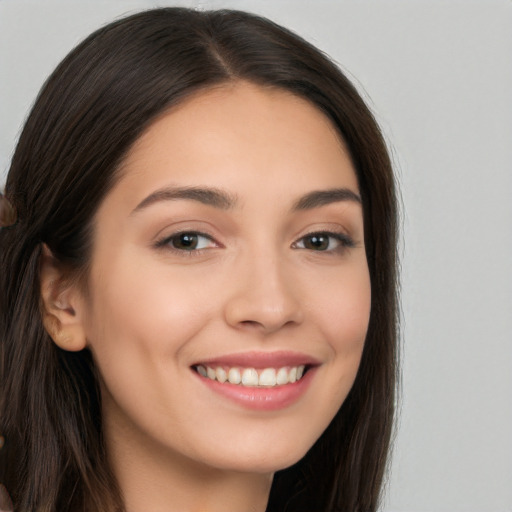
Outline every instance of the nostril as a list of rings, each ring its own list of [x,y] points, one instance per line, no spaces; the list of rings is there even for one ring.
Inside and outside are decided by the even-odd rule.
[[[262,325],[262,324],[256,321],[252,320],[244,320],[246,321],[241,321],[240,324],[245,326],[252,327],[261,327]]]

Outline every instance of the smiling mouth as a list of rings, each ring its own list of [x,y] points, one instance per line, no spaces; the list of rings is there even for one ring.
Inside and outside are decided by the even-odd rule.
[[[215,381],[224,384],[238,385],[243,387],[264,388],[270,388],[292,384],[302,379],[311,365],[287,366],[276,368],[269,367],[262,369],[257,369],[250,367],[243,368],[243,367],[210,366],[205,364],[197,364],[192,367],[198,374],[207,379]]]

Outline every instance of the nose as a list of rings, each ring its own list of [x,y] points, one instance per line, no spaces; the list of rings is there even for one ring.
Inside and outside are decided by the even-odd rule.
[[[265,257],[260,253],[257,258],[253,258],[236,269],[232,276],[233,282],[233,291],[225,305],[225,320],[231,326],[238,329],[250,329],[258,331],[264,334],[271,334],[286,326],[299,325],[303,320],[302,300],[290,271],[286,269],[286,263],[275,256]]]
[[[304,314],[301,306],[302,301],[297,291],[291,271],[286,272],[285,263],[276,256],[266,258],[260,253],[259,257],[245,263],[232,274],[233,284],[233,291],[226,303],[225,310],[225,319],[228,324],[238,329],[252,329],[265,334],[270,334],[288,325],[297,325],[302,323]]]

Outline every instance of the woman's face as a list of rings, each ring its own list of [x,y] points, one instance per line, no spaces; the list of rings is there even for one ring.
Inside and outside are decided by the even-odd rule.
[[[370,283],[364,245],[363,220],[357,180],[347,152],[327,117],[306,101],[282,91],[239,82],[197,94],[155,122],[136,143],[125,160],[120,179],[97,212],[89,294],[83,301],[85,334],[100,372],[103,395],[104,423],[108,439],[119,447],[139,445],[169,457],[201,463],[210,467],[243,471],[272,472],[290,465],[302,457],[328,425],[349,392],[360,361],[370,313]]]

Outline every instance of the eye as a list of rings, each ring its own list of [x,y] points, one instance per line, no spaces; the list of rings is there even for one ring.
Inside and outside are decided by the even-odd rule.
[[[311,233],[305,236],[293,244],[293,248],[304,249],[319,252],[331,252],[355,246],[354,242],[350,237],[343,233],[325,232],[317,232],[315,233]]]
[[[177,251],[186,251],[190,252],[217,246],[213,240],[208,235],[197,232],[189,231],[191,232],[184,232],[176,233],[156,243],[157,247],[169,247]]]

